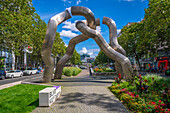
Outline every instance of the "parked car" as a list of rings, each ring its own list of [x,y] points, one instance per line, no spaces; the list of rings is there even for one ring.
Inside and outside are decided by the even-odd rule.
[[[37,74],[39,74],[43,72],[44,70],[41,68],[39,68],[37,72]]]
[[[29,68],[23,71],[24,75],[29,75],[36,74],[38,70],[35,68]]]
[[[2,79],[2,80],[6,78],[6,72],[5,67],[0,67],[0,79]]]
[[[78,67],[82,69],[87,69],[87,67],[83,66]]]
[[[23,72],[20,70],[12,70],[6,73],[6,78],[11,78],[18,77],[22,77],[23,76]]]

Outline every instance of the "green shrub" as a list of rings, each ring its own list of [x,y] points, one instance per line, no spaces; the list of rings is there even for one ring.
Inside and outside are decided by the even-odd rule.
[[[74,76],[78,75],[81,71],[81,69],[77,67],[64,67],[63,71],[63,75],[70,76]]]

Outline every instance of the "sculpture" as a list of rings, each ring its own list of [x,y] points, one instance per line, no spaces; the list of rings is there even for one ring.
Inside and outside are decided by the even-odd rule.
[[[57,66],[54,79],[55,78],[61,78],[61,76],[64,64],[70,59],[72,55],[76,44],[77,44],[88,39],[88,37],[93,38],[106,55],[117,62],[116,66],[119,71],[122,69],[126,78],[130,78],[130,74],[132,73],[131,65],[129,59],[125,56],[125,51],[120,47],[116,41],[117,41],[117,38],[115,38],[115,32],[113,32],[113,36],[111,32],[109,37],[114,37],[109,40],[113,39],[114,40],[110,42],[113,42],[112,46],[110,47],[100,34],[95,30],[96,28],[96,22],[98,26],[100,24],[99,19],[95,20],[94,14],[91,11],[91,10],[85,7],[79,6],[73,6],[69,8],[68,8],[64,11],[56,15],[49,20],[48,24],[45,38],[43,42],[43,45],[41,53],[43,61],[44,61],[45,65],[45,70],[43,74],[43,78],[42,82],[51,82],[51,78],[53,73],[54,67],[54,61],[52,57],[51,58],[51,54],[53,43],[58,25],[67,20],[73,15],[80,15],[85,17],[87,21],[88,22],[84,22],[80,21],[76,23],[76,26],[78,30],[84,34],[82,34],[73,38],[69,43],[69,47],[66,53],[62,59],[61,58]],[[105,24],[109,26],[109,28],[113,27],[113,31],[115,29],[114,24],[109,24],[108,22],[113,22],[108,20],[108,18],[104,17],[103,22]],[[118,52],[114,51],[117,50]],[[118,68],[121,67],[123,68]]]

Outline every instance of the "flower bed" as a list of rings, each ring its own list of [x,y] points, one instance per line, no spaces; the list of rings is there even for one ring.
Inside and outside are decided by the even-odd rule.
[[[135,77],[134,81],[132,83],[128,82],[121,82],[121,76],[120,73],[118,78],[115,78],[115,81],[110,88],[110,89],[119,99],[119,100],[133,112],[150,113],[158,112],[159,113],[170,113],[170,97],[169,99],[170,93],[170,87],[169,89],[170,83],[170,78],[165,78],[165,79],[159,76],[155,75],[149,75],[142,77],[141,76],[141,75]]]
[[[115,72],[115,70],[107,68],[94,68],[94,70],[93,68],[94,72]]]

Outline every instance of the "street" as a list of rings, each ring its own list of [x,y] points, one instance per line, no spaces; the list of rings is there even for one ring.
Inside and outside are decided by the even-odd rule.
[[[0,80],[0,85],[8,84],[11,83],[19,81],[23,81],[27,82],[36,81],[40,80],[42,78],[42,74],[35,74],[37,75],[26,76],[18,77],[11,79],[13,78],[7,78],[3,80]]]

